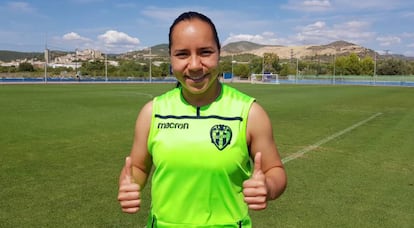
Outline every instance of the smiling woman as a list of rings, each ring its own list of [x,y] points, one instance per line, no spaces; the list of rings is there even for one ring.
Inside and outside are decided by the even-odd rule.
[[[191,19],[195,16],[187,13],[177,19],[172,28],[175,28],[170,31],[170,51],[172,70],[177,79],[185,89],[183,91],[183,95],[188,102],[196,106],[202,106],[211,103],[218,95],[220,91],[220,85],[217,79],[219,71],[220,44],[216,42],[218,41],[217,34],[210,20],[201,20]]]
[[[141,191],[150,175],[153,165],[154,169],[151,184],[151,209],[147,227],[253,227],[248,211],[266,209],[268,200],[277,199],[283,192],[286,186],[286,174],[273,138],[273,132],[269,117],[260,105],[256,103],[255,99],[225,84],[221,84],[218,79],[219,69],[220,42],[214,25],[206,15],[195,12],[187,12],[180,15],[170,27],[169,40],[169,50],[173,74],[179,82],[179,86],[155,98],[143,107],[136,121],[134,142],[129,156],[127,157],[119,179],[118,199],[124,212],[133,214],[141,209]]]

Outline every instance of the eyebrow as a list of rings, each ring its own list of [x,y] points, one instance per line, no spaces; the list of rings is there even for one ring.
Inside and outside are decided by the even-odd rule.
[[[197,50],[214,50],[216,49],[212,46],[207,46],[203,47],[197,48]],[[182,49],[176,49],[172,51],[174,52],[178,52],[187,51],[190,49],[184,48],[180,48]]]
[[[189,51],[187,50],[189,49],[181,48],[183,49],[178,49],[172,50],[175,52]]]

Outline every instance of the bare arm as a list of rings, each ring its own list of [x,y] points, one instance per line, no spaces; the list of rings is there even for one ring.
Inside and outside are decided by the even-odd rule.
[[[132,176],[135,183],[139,184],[142,188],[145,186],[146,182],[151,170],[152,164],[152,159],[148,151],[147,142],[151,123],[152,113],[152,102],[148,102],[142,109],[139,114],[136,122],[135,129],[135,133],[133,145],[130,154],[132,166]]]
[[[119,179],[119,183],[118,200],[120,203],[123,211],[127,213],[134,213],[139,210],[141,201],[140,194],[141,189],[145,186],[146,182],[151,170],[152,164],[152,160],[147,148],[147,141],[150,129],[152,110],[152,102],[148,102],[141,110],[136,122],[134,140],[130,155],[126,159],[125,164],[121,172]]]
[[[255,161],[255,168],[252,177],[244,183],[244,190],[245,200],[251,209],[260,210],[266,208],[266,201],[278,198],[285,190],[287,183],[286,173],[276,146],[273,136],[273,129],[269,117],[263,108],[258,103],[253,103],[249,113],[249,116],[247,126],[247,139],[251,155],[251,156]]]

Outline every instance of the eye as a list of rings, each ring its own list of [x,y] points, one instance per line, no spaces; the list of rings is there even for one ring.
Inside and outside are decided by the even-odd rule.
[[[179,51],[175,53],[174,52],[174,56],[181,59],[186,58],[189,56],[189,53],[184,51]]]
[[[201,49],[200,55],[204,57],[210,56],[210,55],[214,53],[215,52],[209,49],[203,49],[202,51]]]

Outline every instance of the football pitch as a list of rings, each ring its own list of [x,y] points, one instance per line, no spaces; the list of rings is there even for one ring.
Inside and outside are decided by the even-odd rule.
[[[288,186],[285,193],[276,201],[271,201],[265,211],[251,211],[254,227],[260,228],[285,227],[413,227],[414,221],[414,88],[400,87],[326,85],[267,85],[235,83],[231,85],[252,96],[266,109],[272,121],[275,137],[280,154],[284,160],[288,177]],[[118,179],[119,173],[132,144],[135,120],[141,107],[153,97],[173,88],[173,84],[38,84],[34,85],[0,85],[0,227],[144,227],[150,204],[150,184],[144,189],[141,211],[134,215],[123,214],[117,201]]]

